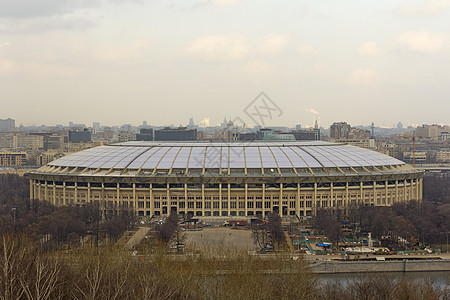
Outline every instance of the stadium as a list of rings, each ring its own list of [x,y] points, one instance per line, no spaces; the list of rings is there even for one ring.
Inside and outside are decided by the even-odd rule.
[[[37,170],[29,172],[31,198],[50,202],[55,205],[84,205],[91,202],[97,203],[106,213],[117,213],[123,210],[133,211],[137,216],[160,216],[175,211],[180,214],[195,216],[264,216],[274,211],[283,216],[311,216],[320,208],[344,209],[354,205],[389,206],[395,203],[422,199],[422,184],[423,172],[395,158],[370,150],[344,144],[315,141],[280,142],[228,142],[224,143],[200,142],[129,142],[97,147],[78,152],[58,159]]]

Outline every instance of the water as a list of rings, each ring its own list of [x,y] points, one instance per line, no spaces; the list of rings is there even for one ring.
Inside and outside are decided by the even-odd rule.
[[[438,272],[396,272],[374,273],[351,273],[329,274],[318,274],[318,279],[325,283],[330,283],[338,281],[340,284],[345,285],[350,281],[359,279],[362,277],[377,277],[381,276],[390,278],[395,279],[406,279],[422,281],[425,280],[429,280],[433,282],[433,286],[440,288],[450,288],[450,272],[446,271],[440,271]]]

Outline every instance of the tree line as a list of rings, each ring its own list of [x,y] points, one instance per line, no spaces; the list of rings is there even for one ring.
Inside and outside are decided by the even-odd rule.
[[[56,247],[61,244],[74,243],[79,243],[80,238],[89,234],[97,236],[102,235],[107,235],[113,239],[118,239],[121,235],[133,221],[133,215],[126,212],[118,215],[108,214],[101,214],[98,204],[94,203],[89,203],[82,206],[71,206],[57,207],[47,202],[34,199],[29,199],[29,184],[27,179],[13,174],[0,174],[0,233],[7,232],[18,232],[25,231],[37,240],[42,242],[48,247]]]

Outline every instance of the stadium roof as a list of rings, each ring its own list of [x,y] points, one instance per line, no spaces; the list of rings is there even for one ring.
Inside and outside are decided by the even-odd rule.
[[[294,142],[231,142],[227,143],[199,142],[130,142],[92,148],[63,157],[48,164],[51,169],[76,168],[80,170],[109,170],[109,173],[119,171],[122,175],[126,171],[150,171],[154,173],[160,170],[165,170],[170,174],[172,170],[180,169],[187,170],[203,170],[203,172],[214,169],[273,169],[277,170],[286,169],[301,170],[324,169],[358,169],[399,167],[405,165],[405,163],[392,157],[366,149],[344,144],[314,141]]]

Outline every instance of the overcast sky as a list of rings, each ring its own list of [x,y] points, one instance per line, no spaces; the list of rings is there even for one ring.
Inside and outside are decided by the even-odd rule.
[[[376,125],[390,127],[400,121],[405,125],[412,124],[450,123],[450,0],[419,0],[415,1],[379,0],[317,0],[313,1],[289,0],[0,0],[0,118],[15,118],[17,124],[66,124],[70,121],[91,125],[95,121],[108,125],[128,123],[139,125],[145,120],[151,125],[186,124],[191,116],[196,123],[215,125],[226,118],[239,118],[248,124],[253,123],[244,110],[262,90],[281,110],[265,120],[265,125],[311,126],[315,116],[325,128],[337,121],[346,121],[352,125],[368,125],[373,121]]]

